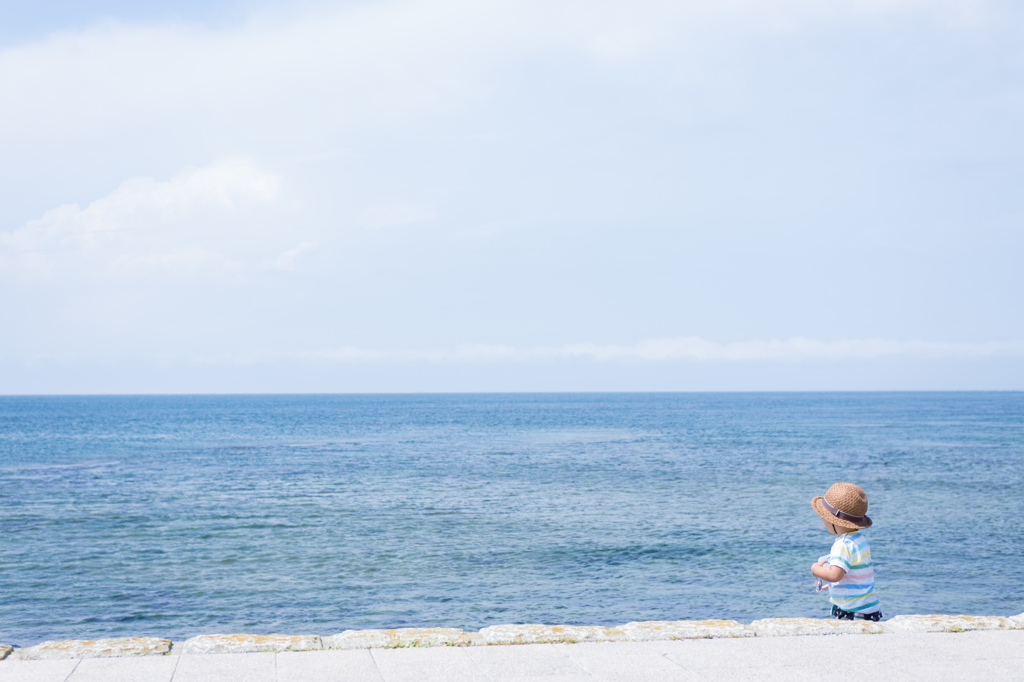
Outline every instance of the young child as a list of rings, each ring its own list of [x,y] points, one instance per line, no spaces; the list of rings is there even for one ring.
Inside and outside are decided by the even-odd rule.
[[[848,483],[834,483],[824,495],[812,498],[812,507],[823,520],[826,528],[836,537],[829,555],[812,564],[811,571],[816,578],[828,584],[833,616],[838,619],[852,619],[856,617],[874,621],[880,620],[882,615],[874,587],[874,574],[868,540],[860,531],[873,525],[871,519],[866,516],[868,502],[866,494],[859,486]]]

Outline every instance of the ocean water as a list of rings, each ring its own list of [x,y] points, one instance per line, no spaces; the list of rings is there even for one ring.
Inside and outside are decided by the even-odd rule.
[[[1014,614],[1024,612],[1024,519],[1024,393],[790,393],[786,394],[588,394],[78,397],[1,397],[0,409],[0,642],[30,645],[46,639],[144,635],[182,639],[203,633],[333,633],[356,628],[447,626],[474,629],[500,623],[620,624],[632,620],[825,616],[828,598],[814,592],[809,567],[832,541],[808,502],[838,479],[860,483],[870,496],[871,540],[883,613]]]

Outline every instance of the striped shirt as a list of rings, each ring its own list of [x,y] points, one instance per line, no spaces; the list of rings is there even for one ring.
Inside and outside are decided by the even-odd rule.
[[[875,593],[874,575],[869,542],[859,531],[838,536],[832,546],[827,565],[840,567],[847,571],[843,579],[829,585],[830,601],[844,611],[863,613],[871,613],[880,610],[880,604]]]

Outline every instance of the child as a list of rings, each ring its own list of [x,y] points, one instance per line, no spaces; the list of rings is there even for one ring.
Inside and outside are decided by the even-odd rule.
[[[828,583],[833,616],[839,619],[852,619],[856,617],[877,622],[882,616],[879,603],[874,590],[874,574],[868,540],[860,531],[871,526],[873,522],[866,515],[868,504],[867,496],[859,486],[848,483],[835,483],[823,497],[813,497],[811,506],[823,520],[829,532],[837,536],[828,555],[811,566],[811,573],[821,581]]]

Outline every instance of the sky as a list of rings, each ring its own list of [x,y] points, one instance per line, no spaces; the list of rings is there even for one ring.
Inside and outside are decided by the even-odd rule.
[[[350,0],[341,2],[0,0],[0,394],[544,391],[1024,390],[1024,5],[984,0],[629,0]]]

